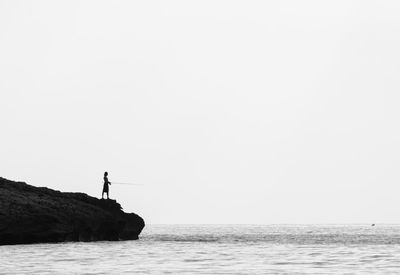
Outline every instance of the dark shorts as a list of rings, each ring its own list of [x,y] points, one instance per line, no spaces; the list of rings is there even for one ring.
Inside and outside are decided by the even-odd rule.
[[[109,191],[109,189],[108,184],[104,184],[103,187],[103,192],[104,192],[108,193]]]

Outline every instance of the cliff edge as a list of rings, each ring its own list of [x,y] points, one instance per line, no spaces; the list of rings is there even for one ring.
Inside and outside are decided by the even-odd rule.
[[[123,212],[120,204],[113,200],[104,200],[95,198],[82,193],[69,193],[57,191],[43,187],[35,187],[22,182],[15,182],[0,177],[0,245],[11,244],[23,244],[47,242],[82,241],[97,241],[106,240],[110,241],[123,240],[133,240],[137,239],[145,225],[144,220],[136,214]]]

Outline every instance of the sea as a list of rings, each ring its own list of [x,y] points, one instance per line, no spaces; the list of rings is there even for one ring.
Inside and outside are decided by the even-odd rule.
[[[364,225],[146,225],[138,241],[61,243],[0,246],[0,274],[177,274],[400,274],[400,225],[374,225]]]

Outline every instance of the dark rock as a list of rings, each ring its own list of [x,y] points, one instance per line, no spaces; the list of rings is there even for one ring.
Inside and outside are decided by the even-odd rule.
[[[124,213],[119,203],[114,200],[106,200],[94,198],[82,193],[68,193],[57,191],[43,187],[35,187],[22,182],[15,182],[0,177],[0,245],[11,244],[23,244],[47,242],[80,241],[95,241],[106,240],[110,241],[123,240],[137,240],[145,224],[141,217],[133,213]]]

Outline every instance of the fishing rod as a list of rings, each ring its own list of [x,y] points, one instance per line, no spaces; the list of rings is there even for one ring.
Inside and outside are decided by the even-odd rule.
[[[126,185],[142,185],[144,184],[135,183],[131,183],[117,182],[111,182],[111,184],[115,184]]]

